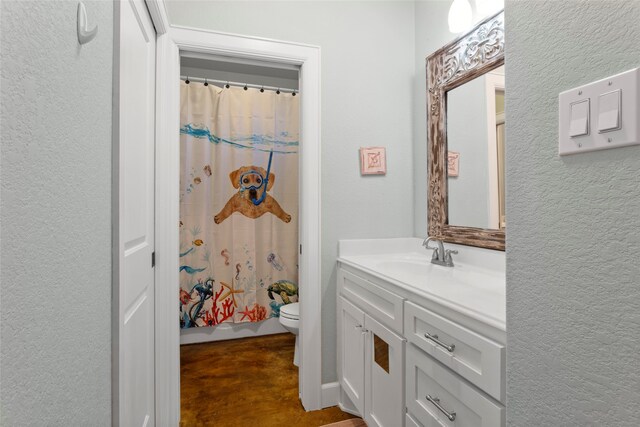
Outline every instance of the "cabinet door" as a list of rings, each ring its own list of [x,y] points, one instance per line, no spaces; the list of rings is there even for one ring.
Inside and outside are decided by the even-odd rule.
[[[340,333],[338,338],[340,341],[340,358],[339,373],[340,383],[344,392],[346,393],[360,414],[364,414],[364,340],[365,342],[364,325],[365,319],[364,312],[342,297],[340,297]]]
[[[365,359],[365,420],[369,427],[398,427],[404,425],[405,406],[404,401],[404,346],[405,340],[377,321],[367,315],[365,319],[365,327],[367,332]]]

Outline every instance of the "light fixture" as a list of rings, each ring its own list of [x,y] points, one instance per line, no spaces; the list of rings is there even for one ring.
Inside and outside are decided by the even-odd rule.
[[[468,0],[453,0],[448,15],[448,23],[450,32],[458,34],[469,29],[472,23],[472,9]]]

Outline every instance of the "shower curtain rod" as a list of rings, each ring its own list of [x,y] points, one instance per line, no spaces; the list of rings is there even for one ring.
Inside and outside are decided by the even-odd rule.
[[[185,76],[181,75],[179,79],[186,81],[187,79],[191,82],[197,82],[202,83],[206,82],[211,83],[218,83],[223,85],[227,85],[239,87],[243,87],[261,89],[267,90],[278,91],[286,93],[293,93],[297,94],[300,92],[296,89],[284,88],[279,87],[250,84],[221,80],[200,78],[198,77]]]

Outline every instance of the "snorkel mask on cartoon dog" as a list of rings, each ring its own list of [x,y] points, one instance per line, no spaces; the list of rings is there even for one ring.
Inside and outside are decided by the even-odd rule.
[[[261,204],[266,197],[268,183],[269,181],[270,169],[273,155],[273,151],[271,151],[269,157],[268,168],[267,166],[266,176],[262,176],[260,172],[252,169],[244,173],[240,176],[240,190],[241,192],[254,190],[256,193],[260,188],[264,187],[262,194],[258,199],[252,197],[251,200],[253,204],[257,206]],[[254,179],[249,179],[249,177],[254,177]]]

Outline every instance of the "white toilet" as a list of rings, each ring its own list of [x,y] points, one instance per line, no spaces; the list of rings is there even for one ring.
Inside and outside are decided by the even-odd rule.
[[[298,343],[299,325],[299,303],[295,302],[281,306],[280,311],[280,315],[279,320],[282,325],[290,332],[296,336],[295,343],[294,360],[293,362],[295,366],[298,366],[298,349],[299,341]]]

